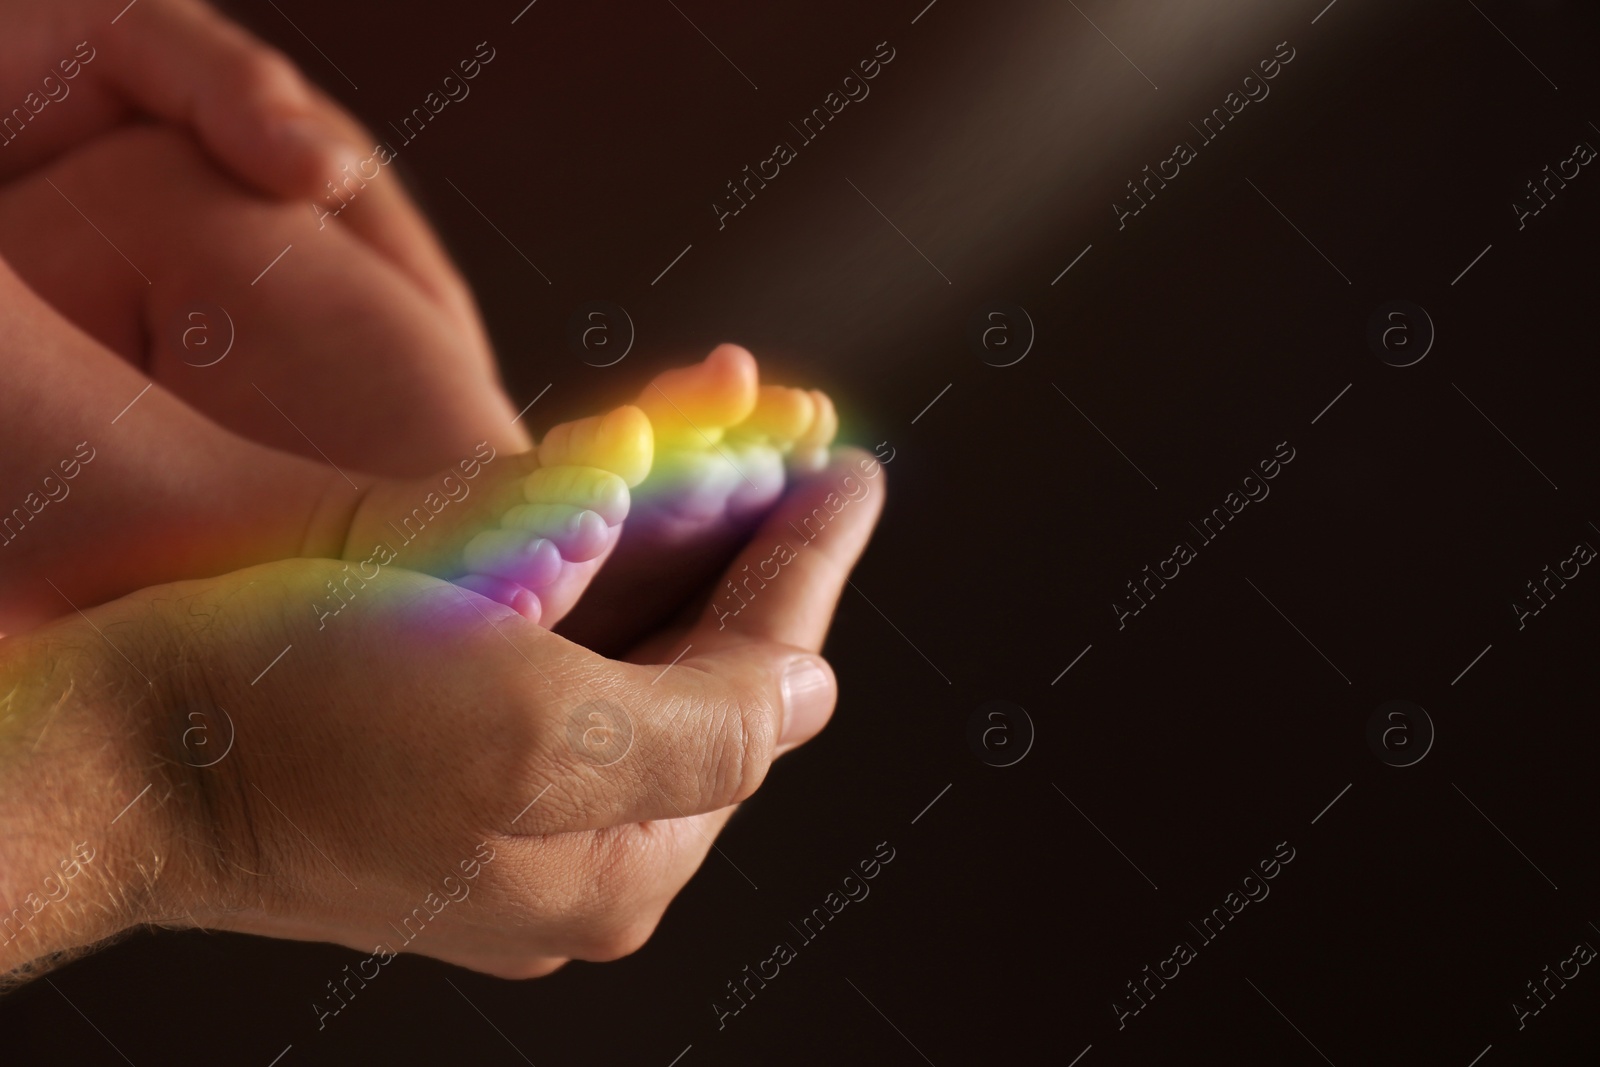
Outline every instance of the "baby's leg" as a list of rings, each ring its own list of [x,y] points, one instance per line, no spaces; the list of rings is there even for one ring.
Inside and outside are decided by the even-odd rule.
[[[61,318],[0,261],[0,351],[6,352],[5,387],[0,389],[0,632],[12,632],[161,580],[223,573],[250,562],[300,554],[304,532],[286,528],[282,502],[321,492],[337,475],[331,468],[272,451],[221,430]]]
[[[524,451],[530,444],[499,384],[493,358],[478,323],[440,306],[331,217],[320,218],[307,202],[277,203],[262,199],[220,174],[184,132],[151,126],[111,133],[0,192],[0,254],[51,304],[95,338],[149,374],[175,395],[243,437],[297,454],[393,476],[418,476],[468,454],[482,440],[503,452]],[[339,192],[357,209],[361,195],[357,179]]]
[[[576,594],[565,572],[610,551],[629,505],[629,491],[650,469],[651,423],[632,406],[554,429],[538,452],[505,455],[484,441],[461,454],[457,463],[430,478],[397,481],[306,459],[250,442],[215,425],[61,318],[0,262],[0,350],[7,352],[7,381],[0,398],[0,632],[9,632],[161,582],[220,574],[251,564],[303,555],[351,560],[350,577],[317,611],[334,614],[378,569],[391,564],[448,578],[551,625]],[[560,591],[541,604],[541,590],[554,584]]]
[[[442,313],[391,268],[331,222],[323,226],[309,206],[262,202],[218,175],[182,134],[154,127],[118,134],[63,160],[38,180],[0,192],[0,249],[55,305],[129,360],[148,363],[161,382],[237,433],[296,453],[387,474],[413,475],[467,458],[480,440],[505,453],[526,448],[478,330]],[[660,376],[638,400],[667,440],[661,469],[644,487],[650,499],[622,539],[622,549],[574,632],[613,648],[648,627],[721,564],[783,487],[783,462],[812,464],[836,429],[831,406],[822,395],[758,386],[753,358],[726,345],[701,365]],[[557,578],[538,589],[546,624],[566,613],[605,559],[605,551],[582,563],[597,530],[580,537],[564,534]],[[226,308],[237,341],[217,363],[230,323],[184,317],[198,295]],[[486,575],[520,569],[476,558],[489,571],[466,583],[510,602],[517,589]],[[513,519],[524,531],[552,535],[557,513],[522,510]],[[544,578],[554,566],[548,544],[533,565],[532,578]]]

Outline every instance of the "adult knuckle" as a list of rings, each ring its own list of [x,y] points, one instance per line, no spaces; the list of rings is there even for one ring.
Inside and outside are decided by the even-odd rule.
[[[658,927],[655,918],[634,918],[615,926],[598,932],[590,938],[584,954],[579,957],[589,962],[611,962],[633,954],[643,948]]]
[[[626,914],[639,898],[641,888],[646,882],[655,857],[647,836],[636,822],[596,831],[591,849],[586,892],[594,916],[601,921],[607,921],[620,914]]]
[[[524,959],[515,959],[508,961],[498,961],[482,969],[495,977],[511,980],[525,980],[545,977],[562,968],[569,960],[561,958],[531,956]]]
[[[641,931],[638,926],[648,917],[650,930],[654,927],[655,912],[649,890],[657,857],[648,835],[636,823],[594,832],[582,864],[581,876],[572,882],[565,902],[572,943],[567,954],[589,961],[611,960],[635,951],[649,936],[649,929]]]
[[[725,710],[721,744],[717,747],[712,775],[712,801],[718,808],[745,800],[757,790],[764,779],[777,743],[776,712],[770,697],[752,689],[741,693]]]

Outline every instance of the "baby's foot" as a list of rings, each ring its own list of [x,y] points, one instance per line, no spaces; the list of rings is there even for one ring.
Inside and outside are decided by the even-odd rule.
[[[636,400],[654,428],[655,456],[649,475],[634,494],[634,505],[618,545],[591,595],[563,628],[564,634],[599,651],[626,648],[706,582],[743,542],[785,489],[787,468],[805,472],[825,466],[838,421],[832,402],[822,392],[759,384],[755,358],[743,347],[727,344],[715,348],[702,363],[661,373]]]
[[[333,614],[383,567],[393,565],[443,578],[504,605],[549,628],[569,610],[601,560],[615,544],[630,509],[630,489],[642,482],[651,468],[653,435],[650,420],[640,408],[626,405],[611,412],[554,427],[536,450],[516,455],[497,454],[489,445],[433,478],[410,481],[381,481],[360,498],[344,539],[345,587],[328,598],[327,609]]]

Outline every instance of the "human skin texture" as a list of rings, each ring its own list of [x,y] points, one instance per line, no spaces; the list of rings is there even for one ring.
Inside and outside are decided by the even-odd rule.
[[[656,583],[635,570],[634,610],[645,617],[682,592],[681,583],[734,538],[782,492],[788,466],[812,466],[835,428],[831,406],[822,395],[757,385],[754,359],[742,349],[723,345],[701,364],[662,375],[640,397],[652,410],[632,406],[553,428],[537,450],[502,458],[486,441],[429,479],[387,480],[259,446],[208,421],[64,321],[0,264],[0,341],[12,352],[11,387],[0,402],[10,438],[0,469],[22,496],[0,518],[0,625],[15,631],[149,585],[190,576],[212,576],[255,563],[298,556],[347,560],[312,610],[323,625],[385,567],[396,565],[447,578],[550,626],[571,606],[618,539],[633,488],[651,471],[655,423],[666,427],[668,465],[654,489],[633,559],[670,579]],[[103,534],[114,527],[118,543],[107,551]]]
[[[384,479],[301,458],[241,439],[199,415],[67,323],[0,264],[0,344],[8,353],[9,386],[0,401],[7,437],[0,478],[20,498],[0,519],[0,626],[12,632],[155,583],[221,574],[249,564],[301,556],[353,562],[356,588],[393,564],[461,582],[538,620],[559,617],[560,605],[544,605],[533,591],[552,585],[568,564],[592,560],[614,543],[630,494],[651,467],[652,439],[649,419],[634,406],[554,428],[538,450],[502,457],[486,441],[429,479]],[[329,591],[336,595],[350,573],[344,568]],[[115,545],[104,540],[110,529],[119,531]]]
[[[504,977],[540,976],[572,958],[606,960],[638,949],[701,860],[733,807],[759,787],[774,757],[815,735],[830,716],[837,690],[819,651],[841,589],[883,507],[883,474],[871,457],[848,449],[789,492],[728,574],[767,556],[796,524],[820,512],[832,517],[732,625],[709,609],[685,628],[658,632],[625,662],[610,661],[444,583],[395,569],[371,584],[352,619],[318,632],[300,608],[335,568],[329,561],[289,560],[210,579],[150,589],[0,644],[0,968],[20,979],[133,926],[205,927],[424,954]],[[398,945],[393,925],[476,857],[471,895],[443,910],[414,945]],[[194,713],[203,714],[218,748],[195,745]]]
[[[260,480],[263,465],[282,469],[266,495],[253,490],[249,540],[221,545],[196,544],[238,532],[202,523],[190,508],[169,508],[157,486],[169,477],[151,465],[107,483],[98,470],[74,485],[59,472],[33,470],[46,458],[19,453],[4,465],[21,495],[0,518],[0,589],[10,577],[33,583],[33,598],[12,596],[11,629],[142,586],[296,554],[335,554],[356,565],[354,584],[391,563],[449,578],[553,626],[579,598],[618,539],[627,493],[592,473],[579,482],[547,477],[496,502],[493,489],[461,508],[484,459],[526,452],[532,442],[510,408],[482,338],[340,224],[326,226],[302,206],[264,199],[216,171],[189,136],[175,128],[149,125],[119,128],[0,191],[0,252],[42,301],[157,383],[155,387],[252,442],[305,457],[295,477],[278,457],[261,457],[239,479]],[[565,464],[612,472],[631,487],[649,470],[651,427],[662,435],[661,469],[643,490],[645,506],[627,530],[614,595],[585,633],[622,647],[660,618],[658,609],[712,574],[783,488],[786,468],[814,468],[837,428],[831,403],[819,393],[759,384],[755,360],[741,348],[723,345],[701,364],[662,374],[638,395],[650,428],[614,415],[604,439],[560,425],[541,442],[538,466]],[[53,394],[93,395],[104,359],[78,340],[67,347],[89,360],[75,369],[19,357],[11,432],[32,440],[59,430]],[[89,410],[73,413],[86,435],[105,422],[104,437],[70,442],[86,459],[134,434],[143,458],[179,451],[182,434],[159,414],[130,409],[102,419]],[[96,570],[72,565],[98,548],[107,526],[123,527],[125,550],[99,554]],[[485,482],[523,474],[526,461],[501,459]],[[134,546],[148,538],[180,549],[188,571],[170,553]],[[48,319],[23,293],[13,292],[15,308]],[[193,313],[196,293],[212,297],[207,311]],[[23,533],[36,517],[50,537]],[[291,248],[296,253],[279,268],[272,258]],[[28,414],[49,415],[49,423],[28,424]]]
[[[70,149],[125,124],[153,116],[189,130],[223,168],[246,185],[276,197],[302,202],[323,195],[325,186],[372,149],[373,139],[350,115],[312,85],[289,60],[199,0],[59,0],[46,4],[21,0],[0,0],[0,25],[7,27],[0,73],[0,106],[10,121],[0,137],[0,181],[11,181]],[[470,294],[419,212],[395,180],[376,183],[338,220],[467,324],[477,322]]]
[[[533,440],[501,387],[495,360],[474,309],[453,307],[372,247],[348,221],[380,191],[397,188],[388,172],[368,183],[337,218],[320,221],[305,201],[269,198],[220,171],[189,132],[169,125],[129,124],[78,146],[0,188],[0,253],[20,278],[60,315],[197,411],[246,439],[310,459],[390,477],[417,477],[437,471],[484,441],[501,453],[526,452]]]

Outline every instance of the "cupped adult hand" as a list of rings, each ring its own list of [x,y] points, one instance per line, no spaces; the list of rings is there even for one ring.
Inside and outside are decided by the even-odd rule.
[[[775,756],[817,734],[833,711],[837,682],[819,653],[839,595],[877,520],[884,496],[882,471],[866,453],[843,450],[828,469],[795,485],[727,574],[754,574],[737,613],[710,610],[680,632],[658,635],[633,664],[608,660],[453,586],[401,571],[353,580],[333,562],[290,561],[144,592],[0,644],[0,688],[12,693],[0,735],[0,825],[9,855],[0,868],[0,911],[73,865],[75,905],[35,911],[0,951],[5,970],[146,922],[337,942],[368,954],[362,974],[409,950],[508,978],[544,975],[568,959],[607,960],[638,949],[701,862],[730,811],[760,786]]]

